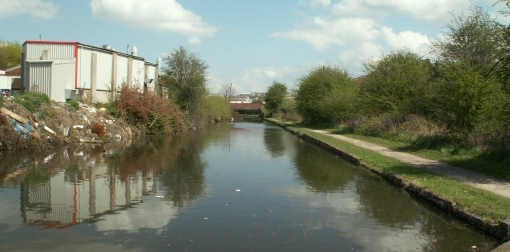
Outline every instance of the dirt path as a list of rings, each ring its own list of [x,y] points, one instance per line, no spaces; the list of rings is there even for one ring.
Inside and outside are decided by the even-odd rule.
[[[475,187],[486,190],[505,197],[510,198],[510,182],[508,181],[492,177],[478,173],[465,170],[442,163],[434,160],[430,160],[406,153],[396,151],[371,143],[354,139],[340,135],[332,134],[326,131],[320,130],[314,130],[310,129],[311,131],[329,136],[355,145],[370,150],[375,151],[383,155],[397,159],[403,162],[417,166],[428,170],[440,175],[462,181]]]

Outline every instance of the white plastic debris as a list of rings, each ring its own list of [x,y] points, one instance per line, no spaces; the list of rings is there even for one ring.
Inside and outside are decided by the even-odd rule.
[[[238,192],[242,191],[239,189],[234,190],[237,192]]]
[[[53,130],[46,126],[44,126],[44,129],[48,132],[54,135],[56,134]]]

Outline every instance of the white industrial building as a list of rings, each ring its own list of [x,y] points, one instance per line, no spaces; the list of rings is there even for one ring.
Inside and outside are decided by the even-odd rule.
[[[47,94],[53,101],[62,102],[71,99],[79,99],[90,102],[106,102],[115,97],[123,85],[129,85],[130,87],[155,91],[155,85],[158,81],[158,64],[150,63],[143,58],[137,56],[137,48],[133,46],[131,54],[123,53],[112,50],[110,46],[96,47],[75,42],[51,41],[27,41],[23,44],[22,67],[22,91],[33,91]]]

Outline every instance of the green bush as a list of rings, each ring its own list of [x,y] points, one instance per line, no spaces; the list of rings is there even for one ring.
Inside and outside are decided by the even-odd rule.
[[[268,89],[265,96],[265,109],[269,112],[269,116],[273,116],[274,113],[276,113],[282,104],[286,95],[287,95],[287,88],[285,84],[274,81],[273,83]]]
[[[279,111],[273,116],[286,120],[291,121],[298,122],[302,121],[302,117],[298,112],[296,109],[296,103],[294,98],[288,98],[283,101]]]
[[[357,126],[354,131],[355,134],[363,135],[368,136],[379,137],[383,135],[383,131],[381,125],[376,119],[372,118]]]
[[[28,110],[33,113],[44,108],[45,106],[49,106],[50,105],[50,101],[49,97],[45,94],[41,93],[33,92],[28,91],[14,96],[15,102],[22,105]]]
[[[317,125],[331,125],[343,120],[350,113],[348,108],[352,108],[352,104],[357,94],[357,87],[354,83],[351,78],[345,70],[341,70],[336,66],[327,65],[315,67],[308,75],[300,79],[295,99],[297,111],[302,115],[305,123]]]
[[[79,103],[77,101],[73,100],[69,100],[66,102],[66,106],[69,111],[75,111],[79,110]]]
[[[217,118],[228,119],[231,117],[231,112],[230,107],[228,101],[224,97],[215,95],[210,95],[203,98],[201,105],[201,110],[203,114],[203,117],[210,121]]]
[[[408,51],[397,51],[397,52],[387,55],[376,61],[365,63],[365,70],[366,74],[361,83],[360,95],[365,113],[369,115],[375,115],[390,112],[395,112],[403,114],[415,114],[426,115],[431,101],[431,97],[435,95],[434,90],[430,85],[431,73],[431,64],[417,55]]]
[[[478,72],[467,64],[457,63],[444,64],[444,76],[441,82],[440,87],[441,91],[437,97],[436,102],[437,107],[435,113],[438,121],[445,124],[452,137],[459,139],[464,139],[470,134],[477,124],[481,122],[485,106],[488,106],[491,97],[497,90],[494,86],[495,83],[491,82],[486,79]]]

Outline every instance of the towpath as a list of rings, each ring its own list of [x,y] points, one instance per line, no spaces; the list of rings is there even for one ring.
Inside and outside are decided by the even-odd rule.
[[[423,168],[440,175],[458,180],[476,187],[505,197],[510,198],[510,181],[505,180],[470,171],[462,169],[433,160],[423,158],[407,153],[395,151],[382,146],[367,142],[351,138],[341,135],[333,134],[328,131],[308,129],[314,132],[323,134],[343,141],[348,142],[360,147],[377,152],[383,155],[397,159],[403,162]]]

